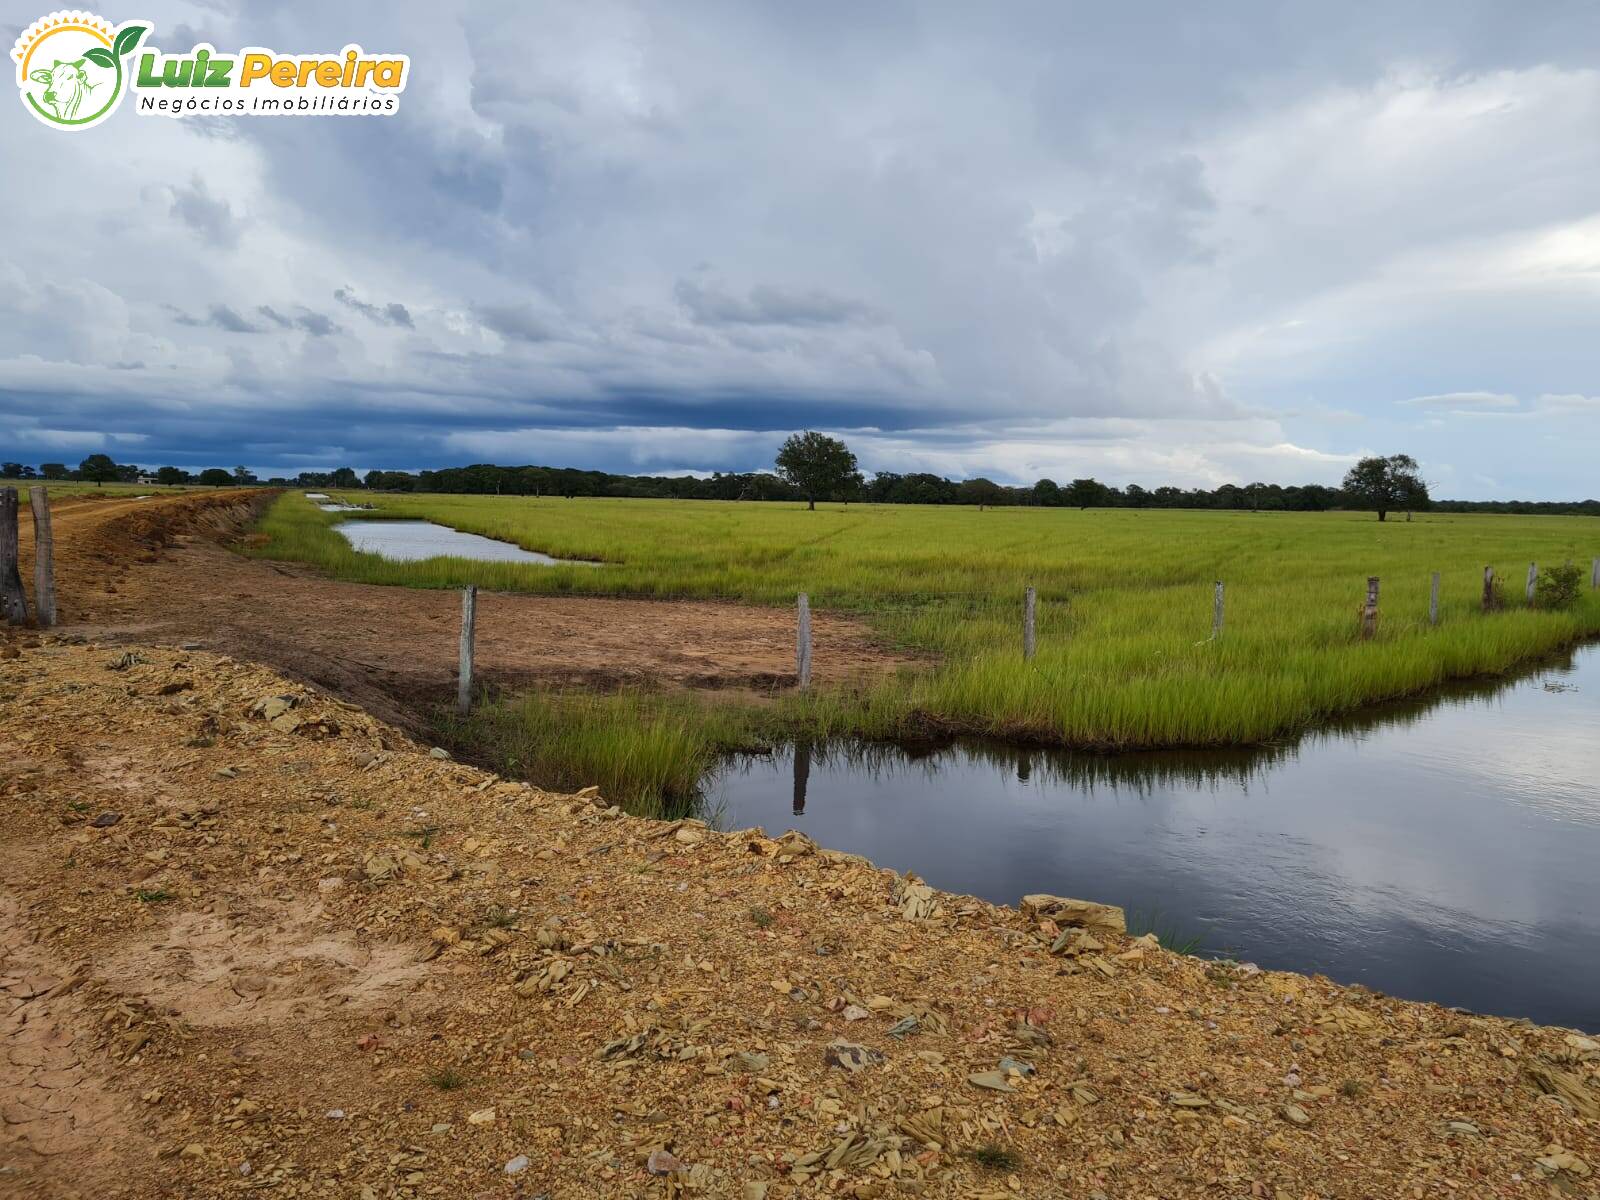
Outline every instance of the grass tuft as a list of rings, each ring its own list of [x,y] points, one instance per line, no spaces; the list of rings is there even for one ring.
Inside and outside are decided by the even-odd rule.
[[[453,1067],[442,1067],[429,1074],[428,1079],[433,1086],[442,1091],[454,1091],[464,1088],[469,1082],[468,1076],[457,1068]]]
[[[967,1157],[985,1170],[1013,1172],[1021,1168],[1021,1158],[1016,1152],[995,1143],[984,1143],[967,1152]]]

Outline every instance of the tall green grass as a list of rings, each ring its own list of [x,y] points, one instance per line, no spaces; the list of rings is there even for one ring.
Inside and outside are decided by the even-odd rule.
[[[664,597],[693,596],[786,606],[804,589],[816,607],[860,616],[889,645],[918,653],[924,665],[848,690],[822,675],[815,695],[787,698],[740,727],[886,736],[921,729],[990,734],[1098,749],[1253,744],[1289,735],[1367,703],[1416,693],[1452,679],[1498,673],[1600,631],[1600,594],[1586,588],[1575,609],[1545,612],[1522,602],[1527,563],[1588,562],[1600,552],[1600,518],[1440,514],[1378,523],[1371,514],[829,506],[807,513],[804,505],[435,495],[362,497],[378,507],[359,519],[424,518],[561,557],[602,560],[605,567],[545,567],[447,558],[404,564],[356,552],[330,526],[357,514],[324,512],[291,493],[268,512],[251,553],[314,564],[340,579],[405,585]],[[663,712],[647,697],[634,712],[551,705],[567,724],[605,730],[603,735],[560,734],[530,706],[517,718],[549,746],[537,770],[580,763],[588,783],[620,761],[644,791],[680,787],[689,769],[668,769],[666,759],[695,764],[728,733],[727,717]],[[1376,638],[1361,641],[1356,614],[1370,574],[1382,578],[1381,620]],[[1021,593],[1030,584],[1039,590],[1038,655],[1021,660]],[[1485,564],[1505,578],[1506,609],[1485,614],[1479,604]],[[1212,585],[1226,582],[1225,631],[1211,640]],[[1440,624],[1427,623],[1429,573],[1443,573]],[[499,739],[511,718],[495,717]]]

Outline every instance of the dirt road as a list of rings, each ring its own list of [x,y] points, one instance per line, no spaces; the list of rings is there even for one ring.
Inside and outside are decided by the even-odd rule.
[[[459,593],[350,584],[329,580],[303,568],[248,558],[225,549],[222,543],[241,535],[264,495],[235,492],[131,500],[66,499],[54,506],[58,587],[65,631],[92,637],[192,644],[265,663],[358,702],[392,722],[420,731],[419,712],[453,692],[457,658]],[[537,683],[765,690],[794,681],[794,613],[784,610],[717,603],[485,594],[480,597],[477,630],[478,677],[491,687]],[[861,679],[905,665],[908,659],[887,651],[859,623],[825,614],[815,616],[815,678],[820,684]],[[31,581],[32,523],[23,518],[24,575]]]

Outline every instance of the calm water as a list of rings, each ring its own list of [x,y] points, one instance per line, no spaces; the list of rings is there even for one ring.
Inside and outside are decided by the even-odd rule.
[[[1402,996],[1593,1030],[1600,1029],[1600,651],[1592,645],[1561,662],[1496,687],[1459,690],[1429,703],[1389,707],[1274,751],[1088,756],[968,743],[913,750],[876,747],[803,748],[734,762],[708,790],[725,827],[799,828],[824,845],[866,855],[881,865],[917,872],[938,887],[1007,904],[1032,891],[1111,902],[1199,940],[1205,949],[1277,968],[1313,971]]]
[[[356,550],[378,554],[394,561],[414,561],[443,556],[481,560],[556,565],[599,566],[593,562],[559,559],[508,543],[421,520],[354,520],[339,523],[332,528],[347,538]]]

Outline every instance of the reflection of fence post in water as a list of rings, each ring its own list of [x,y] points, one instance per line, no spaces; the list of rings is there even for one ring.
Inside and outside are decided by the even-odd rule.
[[[812,654],[811,617],[808,594],[800,592],[797,599],[797,687],[802,690],[808,689],[811,682]]]
[[[0,488],[0,614],[11,624],[25,624],[28,619],[28,606],[19,571],[18,494],[14,487]]]
[[[800,742],[795,745],[793,760],[793,792],[792,811],[795,816],[804,815],[810,770],[812,749],[810,742]]]
[[[1379,593],[1380,577],[1369,577],[1367,581],[1367,593],[1361,616],[1361,635],[1363,639],[1369,639],[1376,635],[1378,619]]]

